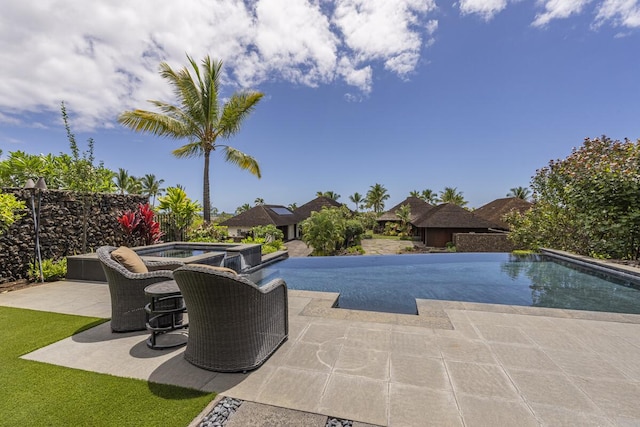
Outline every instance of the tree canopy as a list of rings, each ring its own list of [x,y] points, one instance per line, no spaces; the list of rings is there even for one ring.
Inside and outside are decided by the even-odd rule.
[[[511,238],[517,243],[531,248],[546,247],[570,251],[585,255],[608,258],[638,259],[640,255],[640,141],[614,141],[605,136],[593,139],[586,138],[582,146],[574,150],[566,159],[550,161],[548,165],[537,171],[531,183],[535,205],[523,215],[512,213],[506,218],[512,229]]]

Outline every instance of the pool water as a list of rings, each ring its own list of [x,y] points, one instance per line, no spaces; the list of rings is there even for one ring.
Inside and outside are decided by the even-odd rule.
[[[408,314],[417,314],[415,298],[585,310],[640,314],[640,291],[631,284],[596,273],[543,256],[535,256],[523,258],[503,253],[465,253],[461,254],[437,254],[291,258],[268,266],[252,274],[250,278],[259,285],[263,284],[276,277],[282,277],[290,289],[335,292],[340,292],[338,305],[342,308]]]
[[[212,251],[207,250],[188,249],[177,248],[175,249],[164,249],[159,251],[149,252],[144,252],[143,255],[147,256],[151,256],[173,258],[186,258],[190,257],[204,254]]]

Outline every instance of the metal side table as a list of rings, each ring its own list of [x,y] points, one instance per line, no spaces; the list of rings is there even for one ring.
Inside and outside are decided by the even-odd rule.
[[[147,286],[144,290],[146,296],[150,297],[151,301],[145,307],[147,318],[146,328],[150,332],[150,336],[147,340],[148,347],[154,349],[163,349],[181,346],[187,343],[186,334],[171,334],[172,341],[160,345],[157,341],[158,336],[177,330],[188,328],[188,323],[183,322],[183,315],[186,311],[186,307],[180,291],[175,281],[171,280],[157,283]]]

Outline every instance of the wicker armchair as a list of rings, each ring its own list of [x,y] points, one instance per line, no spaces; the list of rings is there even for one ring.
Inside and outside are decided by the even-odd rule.
[[[149,271],[148,273],[133,273],[112,258],[111,253],[116,247],[104,246],[97,249],[96,253],[104,271],[109,285],[112,312],[111,329],[115,332],[124,332],[142,330],[146,329],[146,314],[144,308],[149,301],[144,292],[145,287],[154,283],[173,279],[173,270],[185,264],[170,261],[164,262],[143,261]]]
[[[174,271],[174,277],[180,289],[186,305],[189,318],[189,332],[187,345],[184,355],[185,359],[194,365],[209,370],[221,372],[237,372],[255,369],[262,365],[288,337],[288,304],[286,283],[281,279],[276,279],[260,288],[247,279],[230,273],[213,270],[205,266],[186,265]]]

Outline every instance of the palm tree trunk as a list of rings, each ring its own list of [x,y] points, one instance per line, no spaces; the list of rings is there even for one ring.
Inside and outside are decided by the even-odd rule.
[[[210,223],[210,193],[209,172],[210,150],[205,150],[204,155],[204,166],[203,189],[203,219],[205,223]]]

